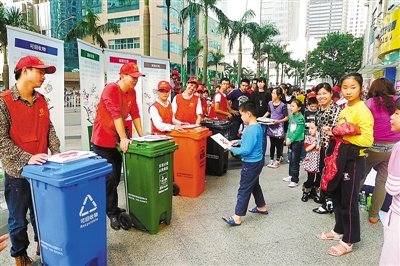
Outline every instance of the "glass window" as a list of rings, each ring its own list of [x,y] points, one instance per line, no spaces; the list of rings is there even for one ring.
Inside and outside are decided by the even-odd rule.
[[[118,0],[107,0],[107,9],[108,13],[112,13],[125,11],[134,10],[138,10],[139,8],[139,0],[128,0],[124,1]]]
[[[108,45],[109,49],[119,50],[126,49],[140,48],[140,38],[136,37],[138,38],[131,38],[108,40]]]

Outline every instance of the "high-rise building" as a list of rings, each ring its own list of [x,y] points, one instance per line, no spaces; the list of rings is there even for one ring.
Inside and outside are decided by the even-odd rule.
[[[51,0],[50,3],[51,37],[60,39],[64,39],[66,35],[73,26],[78,21],[82,18],[82,0],[71,0],[67,1],[63,0]],[[78,54],[77,43],[74,41],[70,42],[65,42],[64,47],[64,53],[65,71],[70,71],[79,68],[78,61]]]
[[[348,0],[309,0],[308,4],[307,13],[307,27],[308,33],[310,37],[319,38],[325,37],[328,33],[335,32],[346,32],[347,30]]]
[[[274,38],[277,41],[283,41],[285,42],[294,41],[298,38],[299,34],[299,27],[300,5],[300,1],[286,0],[260,0],[260,24],[267,23],[271,23],[275,25],[279,31],[280,34]]]
[[[364,35],[364,32],[366,27],[368,12],[368,6],[365,5],[366,1],[367,0],[353,0],[348,2],[347,23],[347,32],[355,36],[356,37],[360,37]]]

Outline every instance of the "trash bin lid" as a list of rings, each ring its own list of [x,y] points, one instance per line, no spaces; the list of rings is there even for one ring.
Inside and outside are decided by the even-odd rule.
[[[196,140],[200,140],[208,137],[212,135],[212,133],[208,128],[204,127],[195,127],[197,128],[189,129],[185,129],[180,131],[174,130],[169,133],[169,136],[176,137],[181,137],[190,138]]]
[[[202,122],[201,121],[201,125],[211,129],[226,129],[231,127],[231,122],[227,120],[206,120]]]
[[[93,178],[111,173],[112,169],[111,164],[107,163],[107,160],[100,157],[92,157],[65,163],[47,162],[42,165],[26,165],[23,169],[22,175],[28,179],[38,180],[56,187],[61,187],[73,185],[83,182]]]
[[[154,141],[150,142],[134,141],[129,145],[127,152],[130,153],[142,155],[148,157],[157,157],[175,151],[178,147],[178,145],[172,140],[168,140],[164,141]]]

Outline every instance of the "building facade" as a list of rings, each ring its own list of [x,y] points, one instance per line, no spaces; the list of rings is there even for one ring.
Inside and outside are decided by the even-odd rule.
[[[365,31],[363,61],[360,71],[366,80],[366,84],[367,88],[374,79],[384,77],[392,81],[396,89],[400,94],[400,26],[397,22],[400,18],[400,0],[377,0],[368,2],[368,13],[367,26]]]
[[[324,37],[328,34],[332,32],[346,32],[347,30],[348,0],[308,0],[307,17],[307,30],[310,37],[318,38],[319,39]]]

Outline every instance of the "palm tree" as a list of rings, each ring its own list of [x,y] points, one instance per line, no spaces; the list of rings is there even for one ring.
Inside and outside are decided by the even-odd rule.
[[[217,71],[218,65],[221,65],[222,61],[223,57],[224,59],[224,54],[222,54],[221,50],[216,50],[218,51],[211,51],[209,54],[211,57],[209,61],[208,62],[208,66],[212,66],[215,65],[216,74],[217,72],[218,74],[218,69]]]
[[[279,45],[274,45],[271,51],[272,58],[273,59],[271,60],[276,62],[276,74],[277,72],[276,80],[276,84],[277,82],[278,84],[280,75],[278,74],[280,73],[279,70],[280,64],[282,67],[282,72],[281,79],[281,83],[283,83],[283,65],[288,61],[290,57],[290,53],[286,51],[286,49],[287,45],[281,45],[277,44]]]
[[[71,41],[75,38],[84,38],[88,36],[92,38],[92,44],[98,44],[102,48],[106,48],[107,46],[102,36],[104,33],[108,33],[112,32],[114,34],[120,34],[120,29],[119,24],[108,22],[104,24],[100,25],[99,24],[100,19],[93,11],[91,8],[88,8],[85,16],[81,20],[77,22],[73,28],[67,33],[65,41]]]
[[[195,55],[190,63],[190,71],[191,71],[190,75],[193,76],[193,75],[196,76],[197,74],[197,60],[194,59],[197,59],[199,56],[200,52],[204,49],[203,45],[200,40],[195,39],[197,40],[192,40],[187,48],[184,49],[184,55],[189,54]],[[194,60],[196,63],[195,67],[194,68],[194,74],[192,71],[193,67],[191,65]]]
[[[262,51],[265,56],[267,62],[266,73],[267,74],[266,79],[267,84],[269,84],[269,76],[270,69],[269,65],[272,55],[271,55],[274,48],[276,44],[272,43],[264,43],[261,49],[262,49]]]
[[[259,25],[251,32],[250,37],[251,40],[253,44],[253,59],[255,59],[257,63],[257,69],[256,74],[258,78],[260,75],[261,63],[262,63],[268,58],[263,56],[266,54],[266,50],[264,49],[263,48],[265,44],[269,44],[271,42],[271,38],[274,36],[278,35],[279,33],[278,29],[272,24],[266,24],[259,26]]]
[[[223,30],[225,37],[228,37],[228,41],[229,51],[232,51],[234,43],[238,40],[239,44],[238,53],[238,65],[237,80],[240,80],[241,76],[242,68],[242,37],[246,36],[250,37],[251,33],[257,28],[258,24],[253,22],[249,22],[255,15],[254,11],[250,10],[247,10],[239,21],[224,21],[220,22],[220,26],[221,30]]]
[[[143,24],[143,41],[144,51],[144,55],[150,56],[150,17],[149,4],[149,0],[144,0],[144,5]]]
[[[203,55],[203,66],[202,83],[206,85],[207,78],[207,74],[208,52],[208,24],[209,12],[215,13],[219,21],[222,22],[228,20],[226,16],[220,9],[216,7],[217,0],[188,0],[188,6],[182,9],[181,16],[184,22],[189,16],[193,15],[198,16],[201,12],[204,16],[204,32]]]
[[[23,13],[18,9],[14,7],[7,9],[1,3],[0,8],[0,49],[2,50],[4,58],[3,73],[3,81],[5,89],[9,89],[9,69],[7,55],[7,48],[8,44],[7,37],[7,30],[6,25],[8,25],[28,30],[36,32],[36,29],[29,24],[28,23]]]

